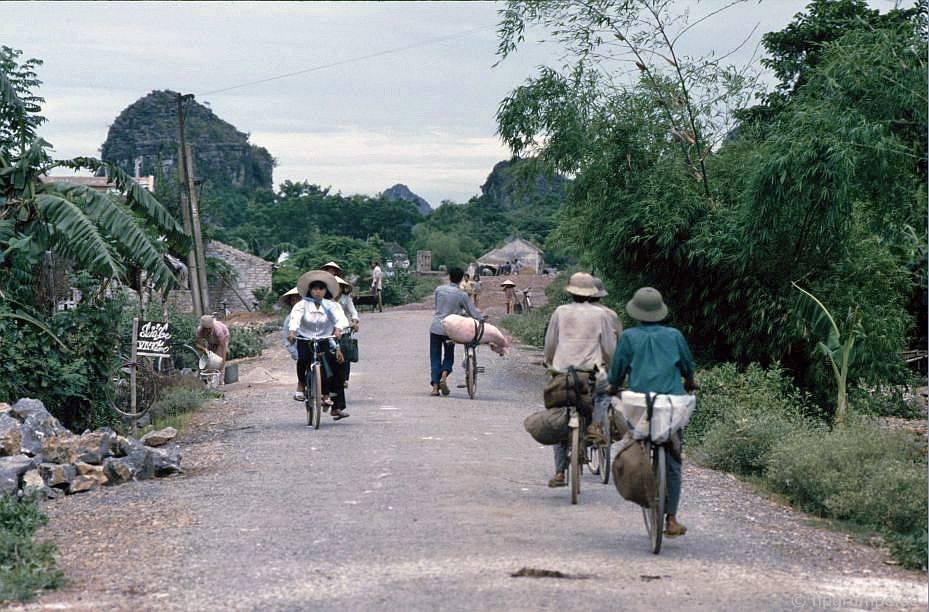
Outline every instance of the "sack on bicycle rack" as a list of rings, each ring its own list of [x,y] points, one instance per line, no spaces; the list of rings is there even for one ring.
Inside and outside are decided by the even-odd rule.
[[[572,367],[567,373],[556,373],[546,385],[543,392],[545,408],[553,408],[577,405],[580,411],[589,417],[593,408],[593,392],[586,373],[578,373]]]
[[[624,420],[627,429],[632,432],[634,439],[641,440],[650,436],[652,441],[657,444],[662,444],[668,441],[672,434],[684,428],[687,424],[696,404],[696,398],[692,395],[677,395],[655,394],[651,422],[648,418],[646,394],[628,391],[623,391],[618,399],[613,397],[614,417]]]
[[[568,416],[568,411],[566,407],[557,407],[538,411],[528,416],[524,421],[524,427],[537,442],[544,445],[553,445],[565,441],[569,435]]]
[[[656,485],[649,458],[643,443],[639,441],[632,441],[613,459],[612,470],[613,482],[620,495],[626,500],[637,504],[644,508],[648,508],[651,501],[655,496]]]

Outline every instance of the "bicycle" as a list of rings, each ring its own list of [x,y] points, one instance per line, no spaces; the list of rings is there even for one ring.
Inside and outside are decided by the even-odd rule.
[[[587,449],[589,468],[592,474],[599,476],[602,484],[608,484],[610,479],[611,457],[613,407],[611,406],[607,409],[606,422],[603,426],[603,434],[607,442],[606,444],[588,444]]]
[[[169,343],[171,358],[158,357],[137,356],[135,361],[123,353],[117,354],[107,376],[107,383],[104,389],[104,395],[107,402],[112,409],[123,417],[134,419],[142,418],[159,399],[162,381],[173,370],[196,367],[200,355],[193,346],[180,342]],[[132,405],[132,377],[134,373],[136,381],[136,397],[135,406]]]
[[[477,347],[484,334],[484,321],[475,322],[475,335],[473,340],[464,346],[465,358],[465,362],[464,366],[465,372],[465,384],[470,399],[474,399],[476,393],[477,381],[477,375],[484,372],[484,368],[477,365]]]
[[[321,422],[322,411],[328,412],[328,406],[324,407],[322,393],[322,365],[319,355],[318,345],[323,342],[327,343],[330,349],[334,350],[338,347],[335,343],[335,336],[330,335],[320,338],[312,339],[297,336],[298,341],[303,340],[308,342],[311,352],[311,358],[306,370],[305,379],[304,400],[307,413],[307,426],[319,429]]]

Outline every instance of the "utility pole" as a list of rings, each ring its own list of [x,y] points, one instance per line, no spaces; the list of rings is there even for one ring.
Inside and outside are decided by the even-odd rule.
[[[193,239],[194,233],[190,209],[187,201],[189,192],[187,176],[185,125],[183,103],[194,96],[177,94],[177,108],[179,127],[178,161],[177,165],[179,177],[182,187],[180,191],[180,204],[185,232]],[[201,317],[205,312],[202,302],[202,294],[200,286],[200,277],[198,269],[198,259],[196,253],[196,240],[194,240],[187,255],[188,273],[188,280],[191,293],[194,314]]]
[[[198,190],[194,176],[194,162],[190,145],[185,145],[186,163],[185,173],[187,178],[189,193],[189,201],[197,263],[197,269],[199,277],[199,284],[201,291],[201,303],[204,313],[210,312],[209,293],[205,256],[205,250],[202,237],[198,204]]]

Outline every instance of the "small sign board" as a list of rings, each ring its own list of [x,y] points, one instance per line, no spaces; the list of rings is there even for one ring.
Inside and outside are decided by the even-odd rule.
[[[140,321],[137,337],[135,340],[136,355],[140,356],[159,357],[170,357],[170,349],[171,331],[169,322],[149,321]]]

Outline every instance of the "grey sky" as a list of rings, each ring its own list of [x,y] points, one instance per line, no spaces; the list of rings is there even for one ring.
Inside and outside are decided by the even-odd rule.
[[[221,117],[251,135],[252,143],[267,147],[278,161],[273,180],[307,180],[347,193],[374,194],[400,181],[436,206],[445,199],[461,202],[476,194],[494,163],[510,156],[496,137],[495,112],[502,97],[534,73],[537,65],[554,62],[556,49],[530,43],[495,69],[497,3],[484,2],[352,3],[216,3],[4,3],[0,12],[0,42],[46,61],[40,70],[49,121],[41,132],[60,156],[97,155],[111,122],[123,108],[156,88],[195,93]],[[782,28],[807,3],[800,0],[768,0],[740,5],[692,29],[683,43],[690,54],[728,51],[760,23],[757,34],[732,61],[748,61],[763,32]],[[345,60],[469,31],[479,30],[454,38],[284,79],[204,96],[200,94],[245,82]],[[681,1],[695,18],[726,2],[722,0]],[[883,11],[894,6],[892,0],[873,0]]]

